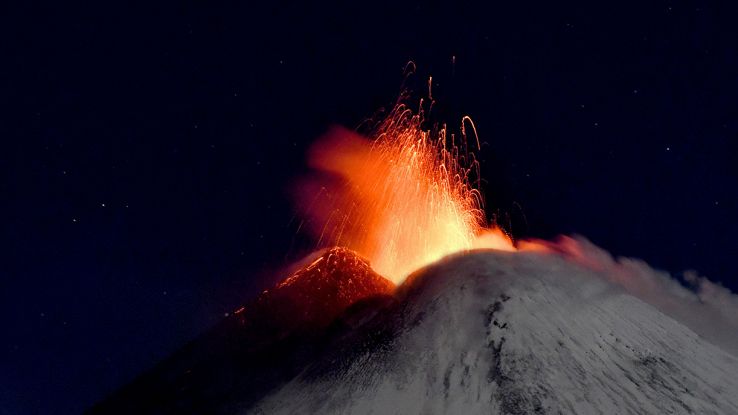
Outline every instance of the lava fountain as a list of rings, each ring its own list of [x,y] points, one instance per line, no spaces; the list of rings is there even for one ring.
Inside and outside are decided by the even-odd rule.
[[[446,126],[424,129],[423,107],[416,113],[400,101],[391,112],[371,129],[367,138],[344,128],[334,127],[314,144],[308,154],[309,165],[321,173],[302,183],[298,191],[298,209],[306,219],[304,223],[317,239],[319,246],[346,246],[369,260],[373,269],[398,285],[412,272],[451,253],[479,248],[514,250],[511,239],[497,226],[487,226],[482,197],[478,186],[479,163],[468,149],[468,131],[473,133],[473,144],[480,147],[475,126],[469,117],[463,117],[460,137],[448,133]]]

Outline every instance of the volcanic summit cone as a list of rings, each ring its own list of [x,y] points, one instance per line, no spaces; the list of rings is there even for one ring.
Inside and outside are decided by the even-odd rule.
[[[417,273],[398,290],[400,306],[384,315],[384,323],[394,327],[391,340],[319,361],[284,386],[264,397],[251,411],[258,413],[427,414],[641,414],[738,413],[738,359],[703,339],[683,325],[575,263],[558,256],[529,253],[512,254],[488,251],[454,256]]]

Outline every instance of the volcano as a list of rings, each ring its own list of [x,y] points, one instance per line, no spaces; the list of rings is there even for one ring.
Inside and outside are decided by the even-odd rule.
[[[738,359],[677,321],[588,268],[563,256],[532,252],[473,251],[448,257],[416,272],[397,288],[371,270],[366,262],[347,249],[324,251],[316,260],[145,375],[93,408],[90,413],[215,413],[222,414],[303,413],[400,414],[481,413],[504,414],[738,413]]]

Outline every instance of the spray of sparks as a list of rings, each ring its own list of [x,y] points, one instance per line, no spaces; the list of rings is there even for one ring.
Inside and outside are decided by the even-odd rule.
[[[308,219],[307,223],[323,246],[338,245],[350,248],[367,258],[378,273],[399,284],[412,272],[449,254],[479,248],[515,250],[510,238],[496,226],[487,227],[482,196],[478,188],[479,164],[468,149],[468,135],[473,134],[472,145],[480,146],[471,118],[463,117],[460,137],[449,134],[445,126],[425,129],[422,109],[417,114],[401,102],[373,129],[368,138],[342,128],[334,128],[315,143],[309,154],[309,165],[325,174],[302,186],[303,213]]]

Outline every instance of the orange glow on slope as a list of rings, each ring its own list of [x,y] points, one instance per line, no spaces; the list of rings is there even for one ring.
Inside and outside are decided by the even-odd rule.
[[[471,127],[474,133],[473,144],[479,145],[474,125],[467,116],[462,121],[461,140],[447,134],[446,128],[427,130],[422,127],[422,113],[416,114],[400,103],[376,128],[368,139],[343,128],[333,128],[312,147],[309,156],[310,166],[335,177],[320,176],[300,187],[302,213],[308,218],[307,225],[323,246],[339,245],[352,249],[369,259],[374,270],[399,285],[411,272],[452,253],[478,248],[515,250],[510,238],[497,228],[487,229],[481,194],[471,183],[470,176],[478,177],[478,163],[466,149],[466,128]]]

